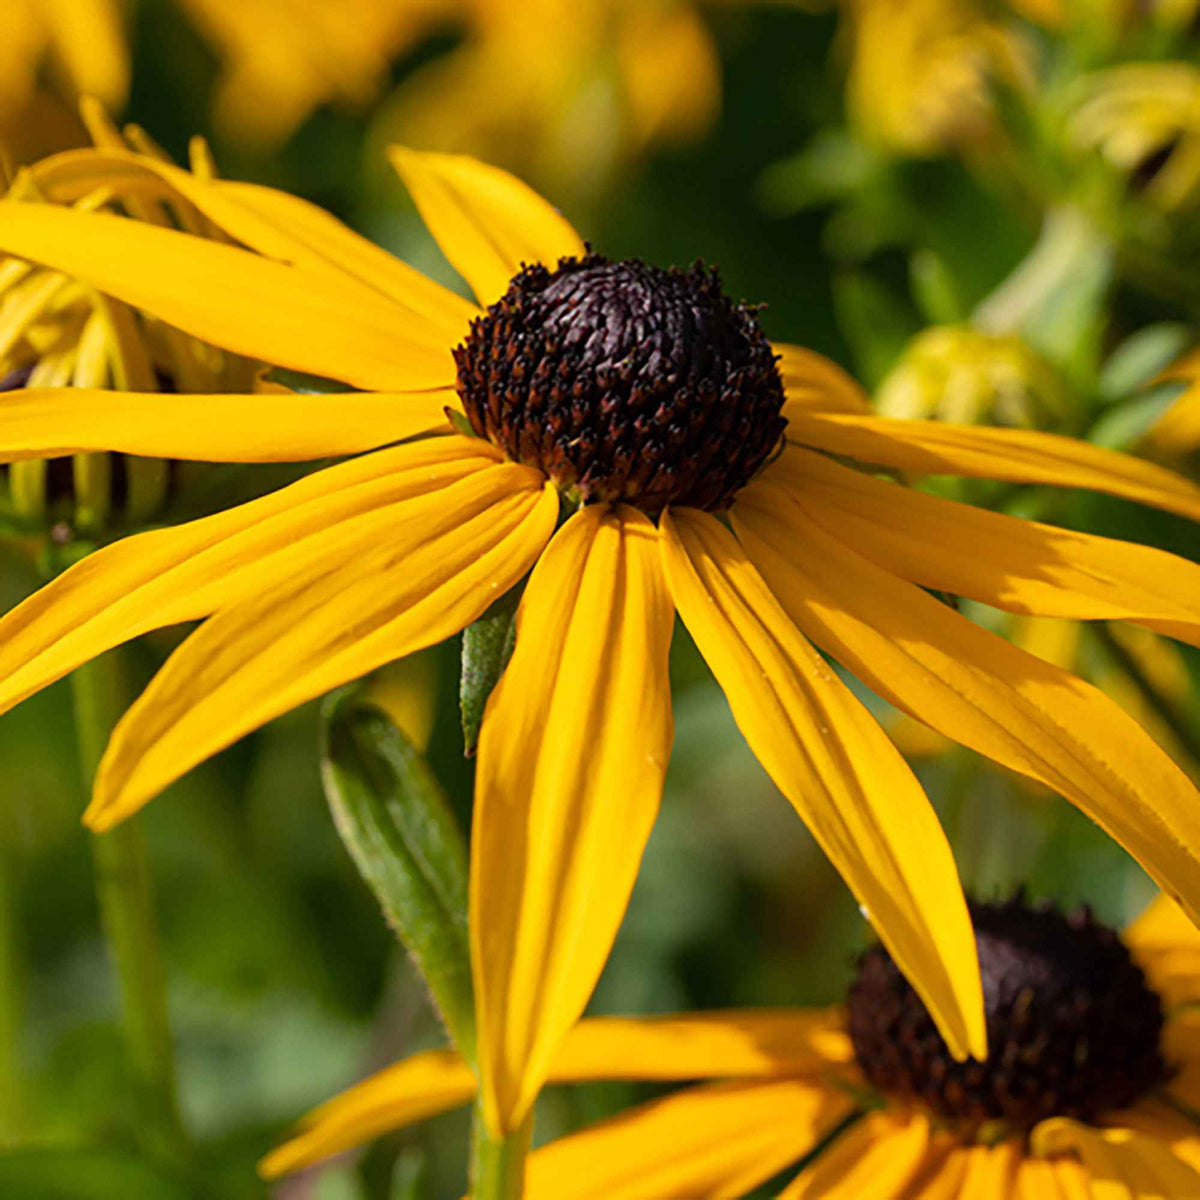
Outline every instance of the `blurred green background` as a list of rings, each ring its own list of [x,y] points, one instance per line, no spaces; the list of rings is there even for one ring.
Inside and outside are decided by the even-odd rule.
[[[144,813],[165,947],[184,1118],[198,1143],[193,1173],[180,1180],[137,1158],[117,1018],[118,998],[99,931],[88,846],[78,820],[85,798],[75,755],[69,687],[62,682],[0,719],[0,1044],[14,1049],[0,1065],[0,1144],[45,1147],[0,1156],[0,1196],[37,1198],[279,1195],[290,1200],[370,1200],[459,1196],[465,1181],[466,1114],[440,1118],[268,1188],[255,1179],[254,1163],[302,1112],[382,1065],[441,1040],[421,985],[339,842],[318,783],[315,706],[292,713],[193,772]],[[1186,203],[1158,211],[1142,192],[1149,180],[1063,150],[1058,115],[1087,72],[1129,55],[1190,62],[1200,51],[1183,26],[1133,46],[1074,28],[1020,27],[1036,54],[1036,101],[996,81],[991,104],[1009,140],[908,150],[865,137],[846,107],[847,16],[788,4],[719,3],[698,12],[717,55],[722,98],[711,126],[684,143],[641,145],[582,186],[535,179],[601,251],[660,263],[716,262],[732,295],[762,304],[768,334],[827,353],[874,388],[925,325],[960,319],[997,287],[1035,246],[1047,211],[1079,203],[1104,230],[1046,297],[1034,342],[1070,394],[1068,426],[1122,444],[1140,417],[1136,392],[1189,338],[1200,302]],[[845,888],[743,743],[723,699],[681,628],[673,650],[677,735],[663,808],[619,941],[591,1004],[594,1013],[837,1002],[867,930]],[[457,285],[380,154],[387,95],[457,45],[462,33],[440,26],[395,57],[378,104],[352,111],[320,105],[281,145],[251,149],[210,120],[221,58],[176,4],[143,2],[129,22],[133,84],[120,118],[138,123],[180,161],[194,133],[210,136],[222,174],[285,188],[312,199],[420,268]],[[1085,901],[1118,924],[1141,909],[1152,889],[1126,856],[1069,806],[954,750],[914,758],[953,840],[966,886],[985,898],[1021,885],[1070,906]],[[1193,527],[1116,501],[1025,492],[974,497],[1199,557]],[[469,797],[471,765],[462,758],[457,709],[458,645],[429,654],[435,722],[429,757],[453,794]],[[608,1084],[550,1089],[539,1108],[539,1141],[616,1110],[648,1089]],[[133,676],[146,680],[183,631],[146,638],[126,655]],[[31,566],[11,548],[0,583],[6,609],[37,585]],[[1176,721],[1195,735],[1198,655],[1186,652]],[[1042,187],[1020,191],[995,165],[1013,152]],[[234,482],[242,492],[267,489],[278,476],[251,467]],[[565,151],[582,162],[600,151],[583,139]]]

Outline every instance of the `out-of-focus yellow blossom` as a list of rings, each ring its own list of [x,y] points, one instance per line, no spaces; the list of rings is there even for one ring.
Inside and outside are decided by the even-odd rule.
[[[530,0],[462,0],[466,38],[460,47],[419,71],[399,89],[378,122],[381,141],[399,139],[420,146],[482,154],[534,176],[556,190],[585,191],[605,176],[615,163],[656,143],[683,142],[704,134],[718,111],[721,88],[717,53],[710,31],[694,5],[684,0]]]
[[[462,7],[463,0],[177,0],[211,41],[224,61],[213,114],[218,128],[230,139],[262,148],[285,140],[320,104],[331,103],[362,107],[376,98],[387,81],[389,64],[433,28]],[[525,5],[507,5],[514,10],[525,11]]]
[[[250,361],[204,343],[67,275],[15,258],[0,255],[0,384],[8,417],[18,420],[25,388],[115,388],[133,392],[243,390],[253,383],[254,367]],[[177,190],[157,179],[151,167],[166,158],[137,127],[130,127],[123,136],[109,122],[97,101],[84,104],[84,116],[96,146],[54,155],[18,171],[4,198],[10,201],[68,206],[82,212],[115,212],[149,223],[217,237],[216,231]],[[69,478],[57,479],[50,459],[35,456],[12,462],[7,477],[15,513],[30,517],[66,518],[85,529],[102,525],[112,514],[116,465],[112,455],[79,453],[71,456]],[[161,459],[122,459],[123,519],[135,523],[149,516],[165,496],[168,467]],[[212,178],[212,165],[203,142],[194,142],[192,169],[200,178]],[[71,411],[71,392],[63,392],[64,417]]]
[[[1052,366],[1016,336],[984,333],[962,324],[929,327],[911,341],[900,360],[880,386],[876,398],[876,410],[886,417],[942,420],[962,424],[985,424],[1056,431],[1068,429],[1072,422],[1071,394]]]
[[[1162,373],[1155,382],[1185,382],[1190,385],[1163,414],[1147,433],[1144,442],[1144,449],[1154,457],[1170,460],[1188,459],[1200,450],[1200,350],[1193,349]]]
[[[1089,80],[1086,96],[1072,118],[1071,131],[1076,143],[1096,148],[1120,170],[1134,171],[1159,154],[1166,157],[1144,187],[1146,198],[1161,208],[1172,209],[1195,199],[1200,181],[1200,71],[1190,63],[1176,61],[1157,63],[1130,63],[1097,73]]]
[[[1133,23],[1149,21],[1160,28],[1179,29],[1196,15],[1197,0],[1008,0],[1009,7],[1028,19],[1048,29],[1057,30],[1086,25],[1117,31]]]
[[[912,156],[933,155],[980,138],[988,131],[990,108],[987,81],[991,74],[1015,80],[1025,76],[1023,48],[1011,33],[983,15],[980,7],[968,0],[844,0],[852,52],[847,94],[851,115],[864,137],[886,150]]]

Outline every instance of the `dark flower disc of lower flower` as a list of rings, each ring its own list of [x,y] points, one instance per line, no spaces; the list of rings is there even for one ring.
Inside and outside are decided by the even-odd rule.
[[[955,1062],[919,998],[881,946],[864,953],[848,996],[848,1027],[859,1065],[872,1086],[893,1097],[918,1100],[940,1115],[968,1128],[996,1120],[1026,1131],[1041,1120],[1055,1115],[1089,1121],[1133,1103],[1169,1076],[1159,1045],[1164,1020],[1160,1002],[1115,932],[1096,921],[1087,908],[1066,916],[1049,905],[1029,906],[1019,897],[1006,903],[972,904],[985,1002],[989,1055],[986,1062]]]
[[[656,268],[637,260],[612,262],[599,255],[562,259],[555,270],[528,266],[513,278],[504,296],[472,323],[468,337],[455,351],[458,390],[473,429],[519,461],[543,470],[562,491],[577,491],[582,501],[625,501],[653,515],[671,502],[712,510],[724,508],[777,448],[785,423],[781,415],[784,396],[774,354],[751,309],[731,302],[722,291],[717,273],[698,263],[688,270]]]

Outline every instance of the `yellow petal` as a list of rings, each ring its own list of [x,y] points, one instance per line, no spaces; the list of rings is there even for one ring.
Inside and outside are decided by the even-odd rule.
[[[523,265],[540,263],[553,267],[562,256],[582,257],[587,251],[578,234],[556,209],[515,176],[468,156],[430,153],[396,146],[389,148],[389,159],[404,181],[424,221],[448,260],[471,286],[481,305],[488,306],[500,297]]]
[[[1191,1110],[1200,1112],[1200,1008],[1188,1007],[1169,1015],[1162,1038],[1164,1058],[1175,1071],[1165,1088],[1167,1094],[1181,1101]],[[1193,980],[1192,997],[1194,1001],[1196,989]]]
[[[933,1133],[923,1166],[921,1183],[906,1194],[906,1200],[960,1200],[962,1182],[965,1175],[969,1159],[969,1153],[955,1133],[942,1131]]]
[[[1064,436],[1026,430],[955,425],[932,421],[898,420],[838,413],[789,412],[787,440],[875,464],[923,474],[945,474],[1096,490],[1200,520],[1200,488],[1172,472],[1133,457]]]
[[[128,816],[187,770],[278,715],[393,660],[454,635],[523,576],[549,538],[557,514],[557,494],[532,479],[497,466],[459,481],[453,501],[437,491],[393,507],[390,537],[376,534],[373,549],[359,545],[356,558],[318,573],[311,569],[213,616],[175,652],[117,726],[97,773],[93,799],[84,818],[98,832]]]
[[[55,206],[0,200],[0,250],[60,270],[206,341],[266,362],[342,380],[365,389],[404,391],[453,386],[454,368],[449,345],[442,351],[397,318],[396,306],[381,299],[377,306],[366,302],[371,293],[358,284],[279,263],[233,246],[109,214],[80,212]]]
[[[265,1178],[275,1178],[399,1128],[469,1102],[476,1091],[475,1075],[457,1053],[449,1050],[432,1050],[410,1057],[320,1106],[304,1118],[301,1132],[263,1158],[258,1166],[259,1174]]]
[[[1154,450],[1169,456],[1182,456],[1190,454],[1200,446],[1200,387],[1193,386],[1177,399],[1163,414],[1146,434],[1146,444]]]
[[[1173,1153],[1169,1146],[1158,1139],[1132,1130],[1119,1128],[1097,1129],[1066,1118],[1053,1118],[1038,1125],[1031,1134],[1031,1150],[1040,1155],[1077,1153],[1091,1177],[1093,1197],[1102,1200],[1129,1196],[1131,1200],[1182,1199],[1200,1196],[1200,1174]]]
[[[716,1078],[824,1077],[836,1069],[839,1076],[853,1078],[853,1051],[844,1029],[844,1011],[836,1009],[751,1010],[643,1018],[600,1017],[581,1021],[568,1032],[550,1070],[548,1082],[572,1082],[607,1079],[686,1080]],[[259,1170],[271,1176],[291,1171],[438,1112],[466,1103],[474,1094],[474,1077],[455,1054],[436,1050],[396,1063],[331,1100],[303,1119],[303,1132],[268,1156]]]
[[[759,482],[742,491],[734,513],[735,526],[788,614],[807,635],[883,698],[949,737],[1062,793],[1117,839],[1171,895],[1179,897],[1192,915],[1200,912],[1200,799],[1188,779],[1137,724],[1097,689],[980,628],[918,588],[890,575],[834,538],[818,522],[822,513],[808,511],[783,490]]]
[[[1013,1192],[1014,1200],[1065,1200],[1059,1186],[1058,1175],[1054,1164],[1047,1160],[1034,1157],[1026,1157],[1019,1163],[1016,1173]]]
[[[602,969],[624,913],[657,809],[673,733],[666,664],[674,617],[657,559],[657,531],[646,517],[628,507],[587,506],[567,520],[536,567],[519,607],[515,654],[487,705],[480,740],[471,854],[470,922],[484,1116],[493,1132],[519,1126],[545,1080],[567,1030],[577,1021]]]
[[[1151,987],[1161,996],[1169,1008],[1200,1002],[1200,933],[1176,903],[1161,894],[1140,916],[1125,929],[1122,939],[1146,974]]]
[[[806,1154],[854,1109],[851,1099],[834,1090],[796,1080],[757,1084],[727,1083],[691,1088],[641,1106],[541,1148],[528,1159],[525,1196],[531,1200],[692,1200],[698,1197],[714,1200],[740,1197]]]
[[[142,456],[220,462],[282,462],[353,454],[447,426],[445,407],[458,407],[454,392],[300,394],[282,393],[254,395],[149,393],[72,388],[30,388],[0,394],[0,462],[63,456],[77,452],[116,451]]]
[[[983,1057],[986,1051],[982,998],[973,932],[949,845],[917,780],[872,717],[793,626],[733,536],[710,515],[681,508],[663,516],[663,554],[671,589],[682,619],[727,696],[735,719],[758,759],[801,816],[861,904],[891,955],[922,997],[955,1055]]]
[[[249,598],[306,569],[359,556],[362,538],[390,536],[394,505],[445,487],[484,468],[497,468],[498,453],[480,439],[447,437],[382,451],[320,471],[268,496],[184,525],[128,537],[90,555],[0,619],[0,712],[5,710],[95,656],[149,630],[200,617]]]
[[[1023,1153],[1023,1145],[1018,1139],[1010,1139],[993,1146],[975,1145],[965,1152],[967,1160],[960,1191],[963,1200],[1012,1200],[1016,1176]]]
[[[874,1112],[860,1120],[822,1152],[796,1179],[779,1193],[779,1200],[895,1200],[918,1175],[924,1164],[928,1150],[930,1133],[928,1120],[922,1115],[903,1116],[885,1112]]]
[[[38,8],[52,35],[55,52],[77,93],[97,96],[113,109],[121,109],[127,97],[130,69],[120,6],[109,0],[39,0]]]
[[[847,469],[816,453],[792,446],[772,465],[763,479],[782,483],[809,507],[820,507],[822,524],[834,535],[893,574],[924,586],[940,589],[1017,613],[1078,619],[1127,619],[1200,645],[1200,566],[1161,550],[1010,517],[939,498]]]
[[[871,413],[870,399],[861,385],[839,366],[823,356],[806,348],[786,343],[772,342],[772,348],[779,357],[778,367],[786,395],[786,401],[783,411],[784,418],[790,418],[793,413],[820,412]]]

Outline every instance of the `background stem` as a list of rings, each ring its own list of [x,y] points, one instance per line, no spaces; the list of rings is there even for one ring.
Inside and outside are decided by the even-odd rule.
[[[168,1019],[165,973],[153,903],[151,880],[142,831],[135,817],[102,834],[90,836],[101,922],[121,992],[123,1032],[132,1087],[136,1127],[145,1149],[158,1156],[179,1158],[185,1150],[185,1139],[177,1101],[173,1052]],[[127,692],[117,651],[81,666],[71,675],[81,767],[89,789],[113,726],[126,706]]]
[[[533,1121],[532,1111],[516,1131],[502,1139],[492,1139],[487,1130],[478,1101],[474,1109],[472,1131],[471,1200],[520,1200],[524,1192],[526,1158],[530,1147]]]
[[[0,845],[0,1147],[15,1145],[20,1139],[24,1129],[23,1079],[20,1046],[25,981],[20,926],[17,916],[16,855]]]

